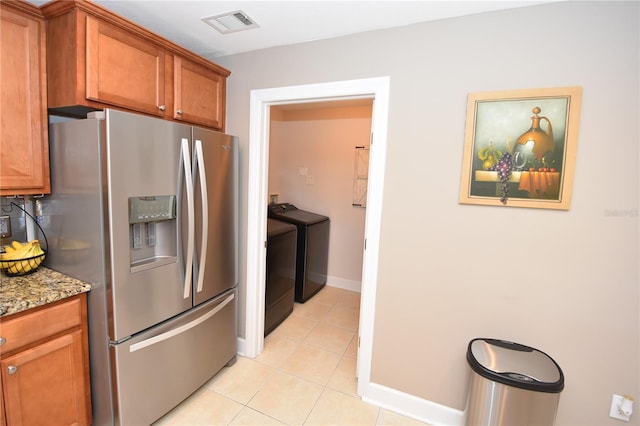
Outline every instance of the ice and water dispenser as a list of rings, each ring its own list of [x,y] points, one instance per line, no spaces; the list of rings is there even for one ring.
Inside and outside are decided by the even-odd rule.
[[[176,229],[176,195],[171,195],[129,197],[130,254],[131,271],[135,272],[175,261],[177,257]]]

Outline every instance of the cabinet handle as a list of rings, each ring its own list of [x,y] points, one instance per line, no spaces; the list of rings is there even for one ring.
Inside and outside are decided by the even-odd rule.
[[[165,105],[161,105],[158,107],[160,111],[164,111],[166,110],[166,106]]]
[[[17,367],[12,365],[9,365],[7,369],[8,374],[11,375],[15,374],[17,371]]]
[[[6,343],[6,339],[4,337],[0,337],[0,346],[4,345]]]
[[[181,109],[179,109],[175,112],[180,115],[184,114],[183,113],[183,110]]]

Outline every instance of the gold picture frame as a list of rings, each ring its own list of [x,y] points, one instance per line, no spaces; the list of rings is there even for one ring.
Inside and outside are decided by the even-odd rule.
[[[464,204],[521,207],[568,210],[570,206],[574,174],[582,91],[581,87],[568,87],[472,93],[468,96],[462,171],[459,203]]]

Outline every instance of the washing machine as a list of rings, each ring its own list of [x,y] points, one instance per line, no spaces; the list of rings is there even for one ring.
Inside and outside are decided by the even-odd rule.
[[[292,224],[273,219],[267,219],[267,233],[265,307],[264,336],[268,334],[284,321],[291,313],[294,307],[297,240],[297,227]]]
[[[325,286],[327,281],[327,269],[328,261],[330,221],[328,217],[315,213],[299,209],[291,203],[275,203],[268,206],[268,217],[290,223],[297,227],[296,279],[295,284],[295,301],[301,303],[306,302]]]

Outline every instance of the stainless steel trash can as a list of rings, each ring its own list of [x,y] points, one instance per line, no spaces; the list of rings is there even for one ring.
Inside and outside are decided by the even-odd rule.
[[[470,341],[467,352],[467,360],[472,370],[472,375],[465,412],[465,426],[488,425],[530,425],[541,426],[554,424],[558,406],[560,394],[564,387],[564,375],[557,363],[545,353],[525,345],[496,339],[479,338]]]

